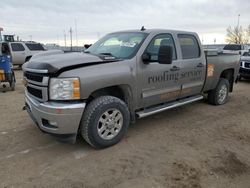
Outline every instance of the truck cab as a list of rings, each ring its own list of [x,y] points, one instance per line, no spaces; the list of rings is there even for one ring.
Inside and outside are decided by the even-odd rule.
[[[183,105],[207,98],[210,104],[221,105],[226,103],[228,99],[228,93],[233,91],[233,86],[238,74],[240,56],[236,54],[221,54],[215,51],[204,51],[197,34],[193,32],[157,29],[147,30],[143,29],[117,32],[106,35],[90,47],[83,53],[57,53],[34,57],[28,62],[23,65],[25,85],[25,107],[31,117],[41,130],[63,139],[74,142],[77,134],[81,134],[84,139],[92,146],[98,148],[104,148],[118,143],[126,132],[131,122],[135,122],[136,118],[141,118]]]

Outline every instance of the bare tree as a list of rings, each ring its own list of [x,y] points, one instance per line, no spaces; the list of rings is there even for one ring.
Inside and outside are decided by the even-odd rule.
[[[227,28],[226,42],[228,42],[230,44],[245,44],[249,42],[250,38],[250,25],[245,29],[241,27],[243,26],[238,27],[234,27],[232,28],[231,26]]]

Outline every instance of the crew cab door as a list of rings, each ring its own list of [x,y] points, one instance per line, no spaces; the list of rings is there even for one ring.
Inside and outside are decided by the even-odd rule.
[[[23,64],[25,61],[26,56],[25,51],[25,46],[24,48],[23,44],[19,43],[12,42],[14,43],[10,43],[11,50],[12,60],[13,64]]]
[[[181,85],[181,92],[179,98],[183,98],[184,97],[198,94],[201,92],[204,85],[206,74],[206,60],[204,54],[205,53],[201,51],[200,45],[196,37],[197,36],[186,34],[178,34],[178,39],[181,51],[182,59],[180,65],[180,76],[179,81]]]
[[[169,101],[175,100],[179,95],[181,87],[178,82],[178,75],[180,70],[179,65],[179,61],[178,63],[177,58],[175,44],[173,38],[171,34],[159,34],[154,37],[149,44],[145,50],[144,54],[149,54],[153,62],[144,63],[142,59],[140,63],[142,72],[140,84],[138,87],[140,88],[140,94],[142,105],[140,106],[146,107]],[[171,46],[173,50],[172,51],[172,64],[160,64],[158,60],[158,56],[159,50],[161,45],[166,46]]]

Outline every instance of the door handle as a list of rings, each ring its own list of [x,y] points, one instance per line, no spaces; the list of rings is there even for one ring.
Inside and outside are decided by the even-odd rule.
[[[169,70],[172,71],[176,71],[180,70],[180,67],[174,66]]]
[[[196,66],[199,67],[204,67],[204,64],[200,63]]]

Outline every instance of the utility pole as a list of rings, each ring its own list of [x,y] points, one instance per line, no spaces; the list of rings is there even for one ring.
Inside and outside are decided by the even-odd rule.
[[[32,35],[29,35],[30,39],[31,42],[32,40]]]
[[[75,32],[76,42],[76,46],[78,46],[78,39],[77,26],[77,20],[75,18]]]
[[[67,45],[66,39],[66,35],[65,30],[63,31],[64,35],[64,39],[65,49]]]
[[[0,41],[2,41],[2,36],[1,32],[3,31],[3,28],[0,27]]]
[[[239,31],[240,18],[240,14],[238,14],[238,17],[237,28]]]
[[[70,32],[69,30],[70,34],[70,39],[71,45],[70,43],[71,49],[72,52],[72,35],[73,31],[71,27],[70,28]]]

